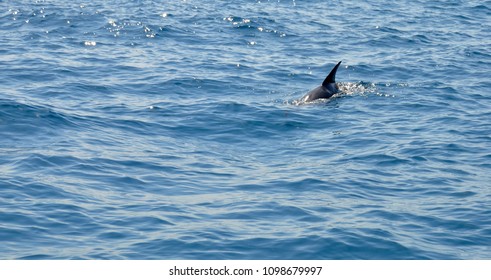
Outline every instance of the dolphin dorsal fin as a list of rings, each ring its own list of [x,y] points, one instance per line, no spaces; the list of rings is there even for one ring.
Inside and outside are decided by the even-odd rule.
[[[335,76],[338,68],[342,61],[339,61],[334,67],[329,74],[325,79],[322,84],[324,86],[325,86],[330,83],[335,83]]]

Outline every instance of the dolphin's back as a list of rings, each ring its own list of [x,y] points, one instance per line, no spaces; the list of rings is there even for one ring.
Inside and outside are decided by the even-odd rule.
[[[301,100],[301,101],[306,102],[314,101],[314,100],[323,98],[324,99],[330,98],[333,95],[338,92],[338,87],[336,83],[335,82],[335,76],[338,68],[341,63],[341,61],[334,66],[334,67],[325,79],[321,85],[313,89],[306,94]]]

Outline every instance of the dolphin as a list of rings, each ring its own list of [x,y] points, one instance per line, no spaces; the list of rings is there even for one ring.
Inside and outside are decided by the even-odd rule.
[[[305,96],[300,99],[301,102],[309,102],[313,101],[317,99],[325,99],[329,98],[339,91],[339,87],[335,82],[335,76],[338,68],[342,61],[339,61],[334,67],[329,74],[325,79],[321,85],[309,91]]]

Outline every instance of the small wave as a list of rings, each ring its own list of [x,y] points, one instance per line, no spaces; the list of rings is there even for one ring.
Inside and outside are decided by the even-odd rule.
[[[231,23],[234,28],[239,29],[251,30],[264,33],[276,34],[280,37],[286,36],[286,33],[279,30],[271,26],[275,21],[270,19],[264,18],[244,18],[236,16],[230,16],[223,18],[223,20]]]
[[[4,131],[5,132],[10,131],[23,134],[25,133],[30,134],[34,131],[37,131],[44,128],[60,128],[60,127],[73,125],[73,121],[70,121],[69,117],[52,109],[44,106],[34,105],[29,105],[7,100],[0,100],[0,125],[8,125]],[[24,129],[29,126],[29,131]]]

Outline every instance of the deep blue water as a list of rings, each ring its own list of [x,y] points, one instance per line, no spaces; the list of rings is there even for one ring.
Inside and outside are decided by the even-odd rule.
[[[491,30],[491,1],[169,1],[12,1],[0,1],[0,259],[491,259]],[[342,59],[337,79],[343,92],[328,101],[299,105],[294,101],[321,83],[333,66]]]

